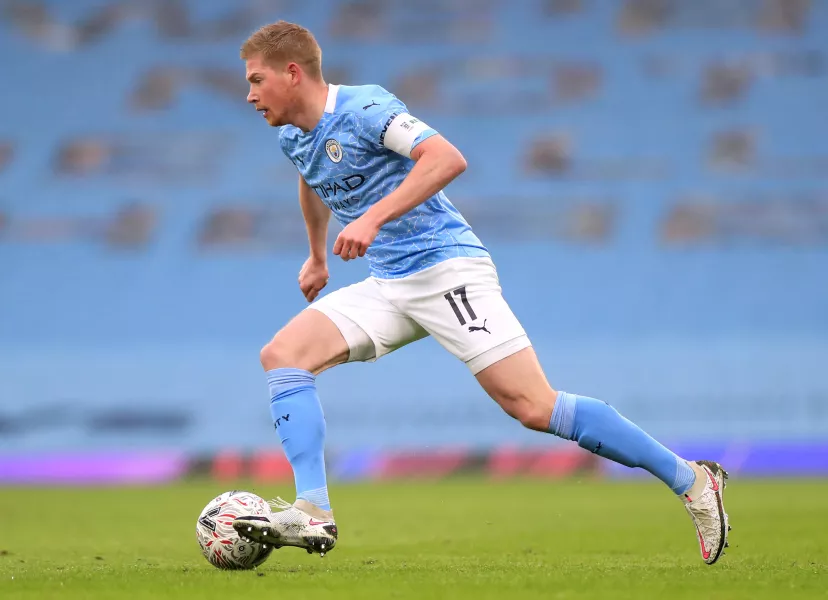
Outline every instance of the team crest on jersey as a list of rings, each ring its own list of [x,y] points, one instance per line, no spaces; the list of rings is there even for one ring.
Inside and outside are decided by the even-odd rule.
[[[343,156],[343,151],[341,146],[339,142],[335,139],[328,139],[325,145],[325,149],[328,156],[334,163],[338,163],[342,160]]]

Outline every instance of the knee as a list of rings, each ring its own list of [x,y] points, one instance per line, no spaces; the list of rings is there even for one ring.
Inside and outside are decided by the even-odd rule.
[[[260,352],[260,361],[263,368],[267,371],[278,368],[297,367],[297,358],[296,353],[292,350],[291,346],[278,336],[265,345]]]
[[[552,409],[540,403],[528,402],[523,402],[520,406],[515,416],[523,426],[529,429],[543,432],[548,431],[552,413]]]
[[[548,403],[544,398],[519,394],[517,395],[511,395],[507,398],[499,398],[498,402],[505,411],[511,416],[520,422],[525,428],[543,432],[548,431],[555,399]]]

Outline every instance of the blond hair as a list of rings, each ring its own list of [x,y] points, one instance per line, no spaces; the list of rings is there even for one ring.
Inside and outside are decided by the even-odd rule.
[[[322,80],[321,64],[322,58],[322,50],[311,32],[302,26],[284,21],[280,21],[262,27],[251,35],[242,45],[240,55],[242,59],[246,60],[256,55],[261,55],[263,59],[271,64],[275,63],[294,62],[300,65],[311,78]]]

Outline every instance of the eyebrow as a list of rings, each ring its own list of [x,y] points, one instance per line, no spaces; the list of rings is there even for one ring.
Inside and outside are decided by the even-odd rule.
[[[261,78],[261,74],[256,71],[254,71],[247,75],[246,79],[250,82],[252,82],[252,79],[257,77]]]

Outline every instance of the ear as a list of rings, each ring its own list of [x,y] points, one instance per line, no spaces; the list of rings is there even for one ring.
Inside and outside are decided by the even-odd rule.
[[[288,75],[290,80],[292,84],[297,85],[301,80],[302,76],[302,72],[301,68],[296,62],[291,62],[286,65],[285,70]]]

